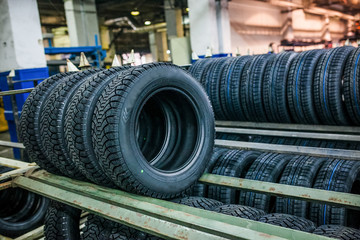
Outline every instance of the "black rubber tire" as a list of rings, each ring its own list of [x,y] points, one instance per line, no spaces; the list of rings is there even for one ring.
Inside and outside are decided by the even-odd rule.
[[[276,183],[278,182],[283,171],[287,164],[293,157],[292,155],[279,154],[273,153],[264,153],[257,158],[251,166],[246,175],[245,174],[245,179],[249,179],[268,182],[272,182]],[[265,194],[250,192],[241,191],[240,196],[240,204],[253,207],[269,212],[275,205],[275,198]]]
[[[229,149],[223,148],[219,148],[215,147],[213,151],[213,153],[205,169],[204,173],[206,173],[211,172],[219,158],[228,151],[229,151]],[[207,185],[197,182],[194,186],[192,190],[192,194],[193,196],[204,197],[208,197],[208,185]]]
[[[44,234],[46,239],[57,240],[61,240],[65,239],[70,240],[76,240],[80,239],[80,218],[81,210],[52,200],[45,217]]]
[[[332,238],[344,240],[359,240],[360,238],[360,230],[339,225],[322,225],[315,229],[314,234],[320,235]]]
[[[252,151],[248,151],[230,150],[219,158],[211,173],[214,174],[232,177],[244,178],[248,170],[253,162],[259,157],[260,153]],[[208,190],[208,197],[214,199],[218,200],[226,204],[235,204],[239,203],[239,197],[240,191],[235,189],[213,185],[209,185]]]
[[[274,54],[266,54],[262,55],[258,55],[252,58],[245,66],[241,79],[241,85],[240,94],[241,106],[244,113],[248,121],[264,122],[268,121],[265,110],[264,106],[263,85],[264,78],[264,74],[266,67],[276,55]]]
[[[282,184],[298,186],[307,187],[311,188],[313,185],[318,171],[326,159],[307,156],[296,156],[291,159],[285,168],[281,176],[279,183]],[[309,218],[309,203],[305,201],[288,198],[276,197],[276,212],[289,214],[305,218]]]
[[[200,59],[198,60],[190,66],[189,71],[189,72],[194,78],[200,82],[201,82],[201,80],[205,71],[204,71],[207,65],[211,63],[214,59],[204,58],[206,59]]]
[[[300,217],[287,214],[275,213],[274,213],[262,216],[259,220],[259,222],[262,222],[283,227],[311,233],[315,230],[316,226],[313,222],[307,219]]]
[[[257,221],[261,217],[267,214],[262,210],[247,206],[231,204],[226,204],[228,205],[223,205],[215,208],[213,211],[228,215]]]
[[[222,75],[222,73],[225,67],[231,62],[233,58],[219,58],[215,60],[211,63],[211,64],[206,75],[206,81],[204,85],[205,87],[206,93],[207,93],[212,104],[216,120],[217,119],[222,120],[226,120],[226,117],[224,111],[222,110],[222,106],[220,100],[220,86]]]
[[[249,141],[249,136],[247,135],[236,134],[228,133],[223,133],[217,132],[216,135],[216,139],[226,140],[239,141]]]
[[[274,141],[274,137],[266,136],[252,136],[249,140],[249,142],[265,143],[272,143]]]
[[[287,78],[290,67],[292,61],[297,54],[293,52],[282,52],[284,53],[277,54],[275,58],[272,58],[266,66],[262,89],[263,93],[264,108],[266,113],[267,118],[270,122],[287,123],[292,123],[287,103]]]
[[[41,196],[38,202],[37,200],[37,205],[32,204],[32,206],[27,206],[31,209],[25,214],[23,214],[22,218],[15,221],[15,219],[6,219],[0,218],[0,234],[6,236],[15,238],[24,234],[40,226],[44,223],[44,219],[46,211],[49,205],[50,200]],[[26,190],[21,190],[24,191]]]
[[[355,125],[360,125],[360,84],[359,80],[360,76],[360,61],[359,63],[360,55],[360,48],[355,48],[357,49],[353,49],[347,60],[344,75],[344,95],[345,105],[350,118]]]
[[[96,215],[90,214],[87,218],[81,239],[86,240],[135,240],[148,239],[146,233],[143,233],[135,229],[106,219]]]
[[[43,153],[52,164],[59,169],[62,174],[69,177],[81,180],[86,179],[84,175],[80,172],[70,157],[66,148],[65,139],[64,123],[65,113],[68,106],[69,102],[75,91],[83,82],[101,72],[103,70],[97,69],[92,69],[90,70],[86,70],[72,75],[65,81],[55,87],[45,102],[43,110],[41,114],[40,121],[41,126],[40,129],[42,148]]]
[[[75,165],[86,178],[97,184],[111,187],[115,186],[102,169],[99,163],[92,146],[91,129],[91,123],[96,103],[100,95],[98,92],[100,92],[108,85],[110,81],[118,75],[124,70],[130,67],[116,67],[104,71],[87,80],[74,92],[73,96],[69,101],[65,116],[65,144],[70,157]]]
[[[213,58],[209,59],[204,59],[204,61],[202,65],[200,66],[199,67],[197,76],[199,77],[197,78],[201,84],[204,88],[205,89],[206,89],[206,85],[208,77],[209,72],[213,65],[218,59],[219,58]]]
[[[93,145],[98,159],[106,174],[112,179],[115,184],[124,190],[158,198],[172,198],[180,196],[192,186],[202,174],[210,158],[214,142],[214,118],[210,103],[203,89],[197,81],[180,68],[171,64],[157,63],[155,64],[145,64],[123,72],[120,76],[112,81],[102,92],[95,109],[92,124]],[[163,108],[164,119],[161,123],[177,130],[163,130],[168,133],[167,139],[174,142],[171,147],[167,146],[159,150],[157,156],[153,158],[140,150],[135,134],[139,115],[147,109],[160,109],[159,104],[153,104],[155,100],[163,105],[167,104],[170,110]],[[164,115],[168,114],[175,118],[175,121],[168,121],[172,117]],[[158,128],[165,128],[158,124]],[[178,124],[176,128],[172,125]]]
[[[342,85],[343,74],[347,58],[354,48],[349,46],[345,47],[340,47],[332,49],[323,54],[319,60],[316,69],[314,81],[314,100],[317,113],[322,124],[341,125],[349,125],[349,119],[342,97],[343,92]]]
[[[351,161],[336,159],[329,159],[322,166],[317,175],[313,188],[340,192],[344,192],[356,194],[360,194],[360,161]],[[311,203],[310,214],[310,219],[319,225],[330,224],[347,226],[356,228],[360,228],[360,211],[359,211],[337,207],[325,204]]]
[[[223,203],[219,201],[213,199],[201,197],[191,196],[189,197],[179,198],[171,200],[171,202],[172,202],[188,206],[206,210],[212,210],[217,207],[223,205]]]
[[[316,49],[314,50],[306,51],[301,53],[295,57],[291,64],[291,65],[288,77],[287,88],[287,95],[289,108],[292,119],[297,123],[306,124],[319,124],[319,120],[316,113],[313,99],[314,99],[313,93],[314,93],[313,87],[314,85],[314,78],[316,66],[320,58],[326,51]]]
[[[222,73],[220,87],[220,102],[226,119],[230,120],[234,120],[245,121],[246,119],[244,114],[240,105],[240,100],[241,78],[243,70],[247,62],[253,58],[249,56],[242,56],[234,58],[229,62],[225,66]]]
[[[19,136],[24,145],[29,156],[31,162],[35,162],[42,168],[52,173],[59,174],[58,170],[44,155],[41,150],[40,120],[40,115],[43,110],[45,101],[48,97],[52,90],[60,83],[67,80],[72,73],[60,73],[46,79],[37,86],[34,89],[29,95],[24,104],[22,110],[19,125]]]

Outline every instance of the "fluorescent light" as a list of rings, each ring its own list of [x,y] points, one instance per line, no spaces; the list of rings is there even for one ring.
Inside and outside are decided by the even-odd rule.
[[[136,10],[132,11],[131,10],[131,15],[136,16],[140,14],[140,12]]]
[[[151,23],[151,21],[145,21],[144,24],[146,25],[150,25]]]

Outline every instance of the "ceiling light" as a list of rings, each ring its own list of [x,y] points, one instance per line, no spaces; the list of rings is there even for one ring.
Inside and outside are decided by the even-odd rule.
[[[131,15],[136,16],[140,14],[140,12],[136,10],[132,11],[131,10]]]
[[[145,21],[144,24],[146,25],[150,25],[151,23],[151,21]]]

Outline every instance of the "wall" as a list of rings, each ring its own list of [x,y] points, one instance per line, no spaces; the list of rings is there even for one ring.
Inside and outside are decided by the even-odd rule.
[[[0,72],[16,69],[35,68],[46,67],[46,65],[40,22],[37,4],[36,0],[0,0],[0,58]]]
[[[233,0],[229,2],[229,12],[231,28],[231,32],[232,54],[238,52],[243,55],[256,53],[254,54],[266,53],[268,50],[269,43],[273,42],[279,45],[284,38],[286,31],[291,31],[295,40],[313,40],[320,41],[323,37],[327,28],[325,16],[322,16],[306,13],[302,10],[297,10],[287,13],[285,8],[275,6],[265,2],[246,0]],[[336,43],[339,39],[343,37],[346,32],[346,22],[340,19],[330,18],[328,26],[332,40]],[[291,24],[292,28],[288,28]]]

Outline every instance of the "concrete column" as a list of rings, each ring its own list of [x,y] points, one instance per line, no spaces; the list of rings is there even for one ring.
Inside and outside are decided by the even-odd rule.
[[[37,0],[0,0],[0,60],[0,72],[7,71],[13,69],[38,68],[46,67],[46,63],[42,38],[41,27],[37,3]]]
[[[169,59],[168,53],[167,52],[168,48],[166,32],[164,31],[160,31],[162,32],[157,32],[155,33],[155,37],[157,53],[157,61],[161,62],[164,61],[168,61]]]
[[[206,49],[207,47],[211,47],[214,54],[225,53],[231,53],[231,42],[230,25],[227,0],[221,0],[217,1],[213,0],[204,0],[200,1],[196,0],[188,0],[190,27],[190,35],[192,50],[199,55],[205,55]]]
[[[152,61],[157,61],[158,57],[157,47],[156,40],[156,35],[155,31],[151,31],[147,34],[149,34],[149,41],[150,49],[152,56]]]
[[[99,28],[96,10],[95,0],[64,0],[64,5],[67,23],[70,40],[71,46],[95,46],[95,35],[97,35],[99,43],[100,44]]]
[[[175,0],[164,0],[165,13],[165,17],[167,26],[167,34],[169,39],[176,37],[183,37],[184,35],[183,27],[182,22],[182,14],[181,9],[176,9],[175,6]]]

